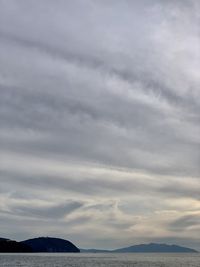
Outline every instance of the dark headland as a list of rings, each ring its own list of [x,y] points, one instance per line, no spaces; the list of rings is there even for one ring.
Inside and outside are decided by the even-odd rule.
[[[136,245],[128,247],[112,250],[85,249],[80,249],[71,242],[60,238],[46,237],[40,237],[31,239],[19,242],[7,239],[0,238],[0,253],[28,253],[32,252],[34,253],[39,252],[54,253],[52,252],[67,253],[80,253],[78,252],[85,253],[194,253],[199,252],[193,249],[176,245],[160,244],[155,243],[145,244]]]
[[[73,243],[67,240],[62,239],[58,238],[46,237],[37,237],[39,238],[35,238],[19,242],[15,241],[12,241],[8,239],[0,239],[0,252],[19,252],[23,253],[30,252],[49,252],[53,253],[54,252],[75,253],[79,253],[80,251]]]
[[[27,245],[20,242],[15,241],[7,239],[0,238],[0,252],[3,253],[25,253],[32,252],[32,249],[28,246]]]
[[[33,252],[58,252],[79,253],[80,251],[72,242],[60,238],[44,237],[37,237],[39,238],[35,238],[23,241],[21,243],[28,246],[32,249]]]

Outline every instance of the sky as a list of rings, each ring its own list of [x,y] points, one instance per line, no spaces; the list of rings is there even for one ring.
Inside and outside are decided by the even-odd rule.
[[[38,236],[51,236],[65,238],[82,248],[117,248],[142,243],[157,242],[174,243],[200,249],[200,78],[200,2],[193,0],[71,0],[67,1],[63,0],[0,0],[0,237],[22,240]]]

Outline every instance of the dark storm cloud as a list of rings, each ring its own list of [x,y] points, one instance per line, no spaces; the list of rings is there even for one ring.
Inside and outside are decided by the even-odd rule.
[[[37,2],[30,0],[12,1],[0,0],[0,182],[0,208],[4,213],[1,224],[6,234],[10,232],[11,225],[21,217],[32,220],[30,227],[20,226],[18,221],[18,233],[11,233],[15,236],[24,235],[29,231],[35,234],[44,229],[50,233],[56,232],[49,223],[47,228],[40,224],[41,220],[60,218],[60,236],[66,224],[76,237],[90,246],[89,240],[84,236],[90,234],[89,228],[94,231],[103,225],[108,225],[108,232],[103,235],[102,231],[93,242],[101,246],[103,241],[108,240],[109,245],[117,243],[115,230],[120,229],[119,247],[124,236],[128,241],[130,236],[137,236],[138,240],[144,240],[144,235],[156,240],[156,234],[153,229],[161,229],[160,238],[174,236],[173,225],[190,223],[193,219],[188,219],[188,207],[184,208],[180,201],[191,203],[191,209],[196,211],[199,207],[200,141],[200,128],[199,73],[200,63],[199,16],[200,6],[197,1],[161,1],[157,0],[129,1],[94,1],[88,0],[62,1],[43,0]],[[195,230],[191,233],[184,233],[183,240],[195,238]],[[5,214],[9,214],[12,223],[7,224]],[[154,216],[161,211],[163,214],[155,221]],[[69,220],[65,221],[65,213],[69,213]],[[185,231],[183,226],[178,232]],[[145,224],[148,217],[150,224]],[[169,219],[165,213],[169,213]],[[55,192],[56,198],[52,197]]]

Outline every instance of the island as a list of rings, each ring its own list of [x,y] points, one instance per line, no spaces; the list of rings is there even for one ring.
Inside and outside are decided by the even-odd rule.
[[[112,252],[123,253],[196,253],[197,251],[193,249],[176,245],[172,245],[155,243],[152,243],[148,244],[144,244],[136,245],[128,247],[117,249]]]
[[[81,253],[195,253],[199,252],[193,249],[176,245],[172,245],[155,243],[150,243],[148,244],[143,244],[135,245],[118,249],[113,250],[109,250],[89,249],[80,249]]]

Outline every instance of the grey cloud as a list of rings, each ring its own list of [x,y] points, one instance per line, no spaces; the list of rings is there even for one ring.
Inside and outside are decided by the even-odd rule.
[[[97,222],[90,220],[91,216],[82,214],[83,209],[87,212],[104,212],[109,207],[101,203],[85,204],[88,197],[104,200],[111,197],[127,202],[124,217],[131,212],[146,217],[160,209],[168,209],[163,203],[166,198],[199,200],[200,125],[199,76],[199,17],[200,5],[195,1],[163,1],[157,0],[127,1],[82,1],[44,0],[36,2],[32,0],[10,1],[0,0],[0,168],[0,206],[16,198],[21,201],[36,199],[50,200],[49,191],[61,196],[48,208],[41,206],[26,207],[18,203],[11,211],[9,217],[12,221],[6,226],[5,214],[1,221],[1,225],[7,234],[17,220],[18,234],[12,233],[13,236],[22,236],[29,232],[38,233],[40,221],[57,217],[63,218],[64,213],[75,214],[70,222],[59,222],[61,236],[67,224],[77,240],[81,239],[90,244],[85,235],[85,228],[97,229]],[[102,222],[109,225],[108,235],[92,241],[102,245],[107,239],[111,247],[116,242],[115,231],[126,229],[131,225],[132,216],[122,220],[118,217],[113,219],[111,214]],[[91,172],[89,176],[83,171],[57,175],[51,171],[58,168],[59,161],[70,167],[73,161],[86,170],[95,165],[102,171],[101,176]],[[15,212],[37,223],[35,228],[19,226],[18,218],[11,217]],[[187,217],[186,207],[179,222],[183,226],[196,221]],[[52,168],[44,173],[39,162],[45,159]],[[148,208],[138,204],[132,199],[140,195],[140,202],[149,203]],[[108,174],[110,168],[122,171],[119,178],[112,173]],[[71,203],[65,203],[65,193],[69,198],[78,200]],[[27,173],[27,161],[36,163]],[[126,172],[139,174],[127,179]],[[49,233],[57,232],[48,224]],[[151,179],[140,178],[148,174]],[[12,154],[17,159],[12,161]],[[42,222],[41,232],[45,227]],[[84,227],[79,227],[83,221]],[[134,236],[134,230],[130,235]]]
[[[28,204],[25,205],[15,204],[8,205],[9,211],[5,211],[3,209],[0,213],[9,216],[14,216],[32,218],[44,220],[58,220],[63,218],[74,211],[82,206],[83,204],[79,202],[73,202],[71,203],[63,204],[51,206],[52,207],[47,206],[47,205],[43,207],[42,205],[33,207]]]
[[[173,231],[186,231],[188,228],[196,226],[200,229],[200,215],[196,214],[190,214],[192,215],[181,216],[183,217],[179,218],[171,223],[169,226]]]
[[[186,184],[183,178],[183,182],[174,182],[173,185],[168,184],[168,185],[161,186],[159,190],[162,194],[165,194],[169,196],[176,197],[189,198],[193,198],[199,200],[200,198],[199,196],[200,184],[189,184],[191,183]]]
[[[16,129],[20,128],[28,134],[27,130],[31,130],[47,134],[46,138],[38,139],[28,142],[16,140],[11,140],[6,137],[2,138],[2,147],[8,148],[11,146],[13,150],[19,150],[39,154],[43,153],[64,154],[80,158],[88,158],[88,160],[101,161],[110,165],[119,165],[128,167],[143,168],[153,172],[164,173],[169,172],[178,174],[184,172],[189,168],[188,173],[193,169],[194,174],[199,172],[198,166],[194,160],[195,152],[198,156],[198,145],[194,144],[188,144],[175,136],[172,131],[166,129],[171,126],[167,124],[160,125],[163,116],[142,104],[134,103],[134,106],[130,103],[111,96],[104,97],[101,103],[105,108],[104,110],[92,103],[82,101],[68,97],[63,98],[59,97],[55,97],[50,94],[45,93],[19,93],[17,89],[6,88],[2,90],[1,106],[2,110],[1,117],[2,127],[5,131],[14,127]],[[109,103],[114,106],[118,105],[122,107],[123,113],[110,109]],[[155,162],[149,162],[148,154],[152,153],[155,150]],[[175,167],[170,157],[172,153],[178,161]],[[119,157],[116,152],[118,149],[124,151],[124,157]],[[184,154],[183,160],[190,162],[183,167],[181,154],[179,153]],[[165,159],[160,167],[156,157]],[[173,151],[174,143],[179,150]],[[89,145],[92,139],[95,146]],[[132,160],[129,154],[132,153]],[[177,172],[174,168],[178,168]]]
[[[161,197],[163,199],[183,199],[181,198],[199,200],[199,190],[200,185],[197,179],[188,185],[187,182],[187,178],[183,178],[181,183],[180,177],[178,181],[173,180],[173,186],[171,180],[163,180],[158,183],[144,178],[137,177],[121,178],[118,180],[112,179],[112,173],[97,177],[93,174],[87,175],[89,176],[77,174],[72,175],[68,174],[64,175],[42,174],[37,174],[31,175],[26,173],[1,170],[0,172],[2,188],[2,192],[8,193],[7,192],[11,191],[9,185],[13,184],[12,196],[18,196],[23,199],[25,198],[35,197],[48,191],[49,192],[55,191],[59,192],[74,193],[80,196],[100,196],[104,197],[117,196],[139,196],[148,195],[148,197],[152,197],[156,195],[157,198]],[[143,210],[141,203],[142,199],[141,198],[138,204],[137,202],[133,205],[132,209],[136,210],[141,208]],[[106,208],[100,204],[96,205],[87,208],[94,208],[102,209]],[[26,190],[31,187],[32,188],[30,196],[28,197]],[[68,206],[64,205],[59,208],[67,209]],[[150,205],[147,210],[155,209]],[[51,214],[51,208],[47,213]],[[140,213],[139,209],[137,213]]]
[[[100,179],[85,177],[78,178],[70,177],[65,176],[65,177],[50,175],[42,175],[38,176],[38,175],[31,176],[27,174],[19,173],[15,173],[4,171],[0,171],[2,186],[8,184],[13,183],[15,186],[15,188],[22,187],[26,188],[31,186],[32,190],[34,189],[43,191],[48,190],[59,190],[67,192],[67,191],[71,191],[85,195],[109,195],[114,193],[112,192],[118,192],[126,194],[129,193],[145,192],[146,191],[150,193],[153,189],[152,185],[148,184],[144,181],[125,179],[119,181],[111,180],[105,177]]]
[[[13,214],[21,216],[31,217],[49,219],[55,219],[57,220],[66,216],[79,208],[83,205],[83,203],[76,201],[73,201],[65,203],[59,205],[49,206],[51,207],[46,206],[42,207],[42,206],[37,207],[14,205],[8,208],[11,208],[10,214]]]
[[[0,32],[0,39],[2,39],[2,42],[9,43],[13,45],[17,45],[21,47],[25,47],[27,49],[32,49],[38,51],[38,54],[41,53],[48,56],[56,59],[60,59],[62,61],[66,61],[74,63],[80,66],[87,66],[88,68],[103,69],[106,67],[104,62],[99,58],[94,56],[89,56],[81,54],[76,53],[72,51],[67,51],[67,47],[65,47],[65,50],[61,48],[52,46],[42,42],[26,39],[13,34],[9,34],[5,32],[1,31],[3,32]]]

